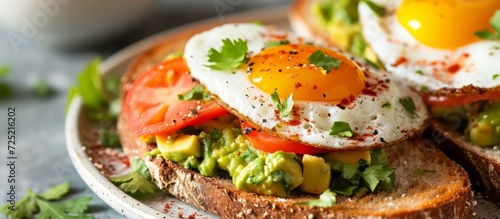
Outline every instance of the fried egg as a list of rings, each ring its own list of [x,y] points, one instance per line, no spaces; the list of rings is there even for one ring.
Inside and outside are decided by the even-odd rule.
[[[289,32],[262,25],[261,24],[226,24],[198,34],[192,37],[185,46],[184,56],[193,78],[199,81],[214,97],[219,103],[241,119],[243,119],[264,130],[287,139],[297,141],[313,146],[338,150],[377,147],[397,142],[407,138],[421,130],[427,117],[427,112],[420,97],[415,93],[401,86],[397,86],[385,72],[378,72],[363,65],[352,58],[335,49],[313,45]],[[213,64],[208,58],[210,49],[219,50],[223,45],[224,38],[233,41],[242,40],[247,43],[246,63],[234,70],[217,70],[207,67]],[[325,74],[325,69],[309,63],[308,57],[318,49],[342,62],[338,67]],[[271,96],[276,91],[282,101],[292,94],[294,103],[289,116],[281,116]],[[348,123],[355,134],[351,137],[344,137],[330,134],[333,124],[340,121]],[[417,108],[413,114],[401,104],[401,98],[411,98]],[[287,42],[286,44],[266,47],[267,42]]]
[[[359,15],[363,33],[366,39],[387,70],[393,74],[395,78],[403,79],[416,89],[424,88],[430,91],[434,91],[443,88],[454,88],[459,89],[468,85],[484,88],[496,88],[500,83],[500,78],[497,78],[500,73],[500,41],[480,40],[474,33],[480,30],[491,30],[489,22],[496,10],[500,9],[500,0],[478,0],[474,1],[462,0],[445,0],[441,1],[429,0],[396,0],[394,1],[377,1],[388,10],[385,16],[380,17],[364,3],[359,3]]]

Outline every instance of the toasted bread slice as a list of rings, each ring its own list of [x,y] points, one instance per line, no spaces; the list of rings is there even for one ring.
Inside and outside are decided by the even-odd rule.
[[[470,143],[466,139],[464,135],[452,130],[445,124],[437,119],[430,120],[429,128],[425,134],[427,136],[446,154],[465,168],[469,174],[472,182],[486,197],[493,201],[500,201],[500,150],[498,147],[488,148],[483,148]]]
[[[225,218],[354,218],[472,218],[473,212],[472,195],[467,173],[458,165],[449,159],[433,146],[420,139],[403,143],[386,149],[390,165],[396,168],[397,187],[391,191],[377,193],[361,197],[354,197],[338,196],[337,204],[330,208],[318,208],[295,204],[297,202],[318,198],[308,194],[296,192],[289,198],[283,198],[260,195],[239,190],[232,184],[230,179],[222,177],[206,177],[192,170],[188,170],[176,163],[159,158],[143,158],[144,153],[154,149],[155,145],[149,145],[140,140],[132,130],[126,116],[120,115],[118,121],[118,130],[124,150],[130,158],[137,157],[144,159],[152,174],[153,179],[158,186],[183,201]],[[122,96],[126,94],[130,85],[140,72],[160,60],[170,50],[167,43],[157,47],[147,52],[133,63],[126,74],[122,79]],[[421,176],[414,175],[416,168],[420,168],[435,171],[435,173],[427,173]]]
[[[432,119],[429,124],[429,130],[427,130],[427,136],[431,137],[436,144],[451,158],[463,166],[469,174],[471,179],[477,187],[479,191],[481,191],[491,200],[496,201],[500,201],[500,149],[496,148],[481,148],[470,143],[465,139],[464,135],[456,132],[446,126],[437,119]],[[292,5],[289,14],[291,27],[297,32],[305,36],[314,36],[327,43],[336,44],[335,39],[327,35],[326,31],[320,27],[319,23],[312,14],[312,5],[314,1],[300,0],[295,0]]]

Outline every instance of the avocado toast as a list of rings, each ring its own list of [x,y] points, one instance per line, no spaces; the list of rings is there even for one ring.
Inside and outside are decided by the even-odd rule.
[[[316,199],[325,189],[318,186],[293,185],[300,177],[303,184],[312,180],[319,183],[327,178],[327,187],[331,187],[330,177],[311,177],[317,174],[306,171],[307,167],[327,167],[327,175],[340,173],[330,170],[330,158],[321,154],[308,155],[276,152],[268,154],[252,149],[256,155],[248,164],[260,159],[275,161],[280,157],[289,157],[281,165],[275,166],[276,170],[283,170],[283,166],[301,170],[297,176],[291,175],[293,179],[276,184],[266,184],[271,187],[268,193],[229,177],[236,172],[219,171],[228,167],[223,162],[225,156],[217,157],[217,171],[207,171],[208,165],[202,163],[206,156],[200,156],[200,150],[192,148],[205,144],[200,132],[195,132],[197,137],[173,137],[182,140],[184,146],[169,145],[183,150],[170,151],[164,149],[156,136],[155,142],[143,136],[139,137],[126,113],[119,115],[118,128],[125,151],[130,158],[137,157],[145,161],[151,172],[154,182],[162,189],[182,200],[195,206],[225,218],[273,218],[292,217],[323,218],[333,217],[358,218],[378,217],[391,218],[419,218],[427,216],[439,218],[457,217],[462,218],[472,218],[471,193],[467,175],[462,169],[425,141],[418,138],[393,145],[383,150],[372,148],[372,153],[362,149],[357,156],[348,156],[340,162],[345,166],[351,161],[354,165],[365,164],[369,160],[374,164],[386,165],[392,176],[387,180],[380,180],[373,190],[362,181],[350,195],[342,195],[337,191],[335,204],[322,207],[301,204]],[[135,60],[122,80],[122,98],[129,94],[134,83],[144,71],[162,60],[170,50],[168,42],[154,48]],[[216,148],[223,150],[249,135],[246,129],[233,124],[230,129],[235,132],[221,131],[225,143]],[[183,156],[174,156],[180,152],[195,156],[200,163]],[[263,175],[266,179],[271,175],[258,172],[253,175]],[[241,152],[246,153],[249,143],[246,144]],[[203,130],[203,127],[195,126],[195,129]],[[295,188],[290,190],[284,189],[291,186]],[[231,114],[222,117],[232,118]],[[239,160],[237,156],[230,160]],[[241,170],[236,178],[243,174]],[[210,136],[218,134],[209,132]],[[236,161],[235,165],[243,164]],[[216,125],[208,128],[220,127]]]

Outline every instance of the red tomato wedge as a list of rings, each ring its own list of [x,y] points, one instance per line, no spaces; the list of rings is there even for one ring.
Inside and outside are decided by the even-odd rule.
[[[225,109],[212,100],[206,101],[193,100],[187,101],[182,101],[178,99],[178,94],[184,94],[191,90],[196,84],[192,79],[188,72],[188,68],[182,58],[175,59],[163,62],[151,68],[136,79],[132,85],[125,98],[123,109],[124,115],[127,116],[133,130],[140,136],[173,132],[185,127],[198,124],[203,122],[228,113]]]
[[[423,99],[426,105],[440,107],[450,107],[468,104],[474,102],[484,100],[495,100],[500,98],[500,90],[496,90],[494,91],[488,91],[481,94],[470,95],[466,95],[457,97],[435,96],[427,95],[423,95]]]
[[[298,154],[311,154],[328,153],[332,151],[326,149],[318,148],[297,142],[289,140],[276,136],[264,131],[257,131],[256,129],[246,122],[242,121],[241,125],[243,132],[253,147],[260,150],[271,153],[278,151],[290,152]]]

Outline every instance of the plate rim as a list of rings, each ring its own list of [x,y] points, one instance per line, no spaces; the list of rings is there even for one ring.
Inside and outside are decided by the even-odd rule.
[[[81,97],[77,96],[71,102],[68,109],[65,122],[65,132],[66,146],[70,159],[78,174],[90,189],[109,206],[124,217],[141,218],[148,218],[169,217],[163,212],[161,212],[130,196],[121,190],[112,183],[103,175],[100,172],[88,158],[80,138],[79,131],[79,122],[82,112],[83,102]],[[164,42],[166,38],[172,38],[178,33],[196,29],[207,29],[205,27],[215,26],[225,23],[251,21],[258,14],[264,14],[266,17],[260,17],[261,21],[272,20],[287,19],[289,5],[279,5],[270,7],[251,10],[228,15],[223,20],[218,17],[214,17],[186,24],[157,33],[136,42],[120,50],[107,58],[101,63],[100,70],[101,75],[111,74],[110,70],[119,65],[128,65],[133,58]],[[123,72],[121,72],[117,75],[121,76]]]

